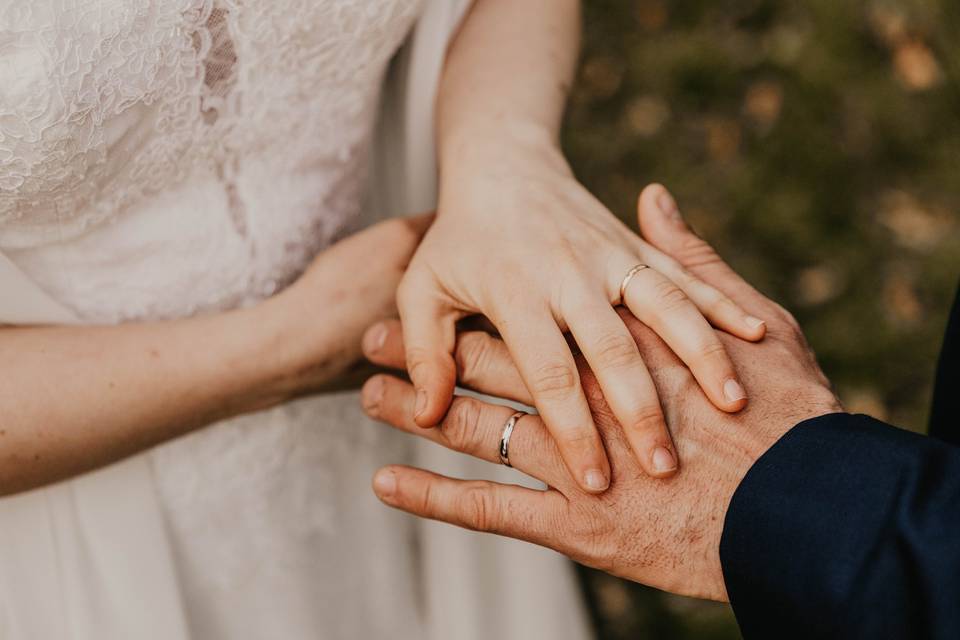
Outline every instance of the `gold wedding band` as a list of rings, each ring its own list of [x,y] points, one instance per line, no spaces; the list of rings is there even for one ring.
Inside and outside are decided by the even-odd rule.
[[[633,277],[643,270],[651,268],[648,265],[641,263],[630,269],[621,282],[619,290],[619,304],[624,304],[625,302],[626,290]]]

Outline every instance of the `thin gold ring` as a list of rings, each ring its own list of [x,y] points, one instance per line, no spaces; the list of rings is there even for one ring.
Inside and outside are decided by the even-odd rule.
[[[619,304],[623,304],[625,302],[626,290],[633,277],[642,271],[651,268],[646,264],[640,263],[630,269],[621,282],[619,290]]]

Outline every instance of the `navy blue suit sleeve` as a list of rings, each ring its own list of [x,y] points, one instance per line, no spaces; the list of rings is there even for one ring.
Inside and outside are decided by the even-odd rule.
[[[960,446],[960,405],[960,394],[958,390],[960,382],[960,293],[957,294],[948,322],[948,326],[940,357],[931,412],[929,431],[930,435],[951,443]]]
[[[900,430],[865,416],[834,414],[803,422],[789,432],[753,466],[733,496],[726,518],[720,551],[726,584],[732,605],[745,639],[887,638],[960,639],[960,448],[935,439]]]

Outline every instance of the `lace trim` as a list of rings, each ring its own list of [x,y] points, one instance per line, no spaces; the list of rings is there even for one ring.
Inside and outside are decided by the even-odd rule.
[[[19,248],[72,238],[115,216],[145,198],[200,174],[224,180],[236,229],[244,234],[250,225],[241,192],[231,176],[238,171],[238,158],[276,146],[285,150],[276,157],[292,171],[302,170],[305,162],[349,164],[363,141],[343,137],[372,120],[368,101],[386,60],[398,44],[417,13],[422,0],[289,0],[282,2],[231,0],[13,0],[0,7],[0,189],[0,247]],[[320,94],[330,103],[312,113]],[[320,145],[312,154],[303,147],[311,141]],[[341,142],[335,149],[321,147],[327,140]]]

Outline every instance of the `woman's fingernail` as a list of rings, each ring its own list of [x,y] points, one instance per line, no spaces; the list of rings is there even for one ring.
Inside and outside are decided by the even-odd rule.
[[[392,497],[396,492],[397,483],[395,473],[389,470],[380,470],[375,476],[373,483],[374,489],[377,495],[381,498],[387,499]]]
[[[382,377],[378,376],[368,381],[363,389],[362,396],[362,405],[367,414],[372,417],[378,417],[380,407],[384,393],[384,381]]]
[[[654,451],[652,457],[652,462],[654,470],[659,473],[664,473],[672,471],[677,468],[677,464],[676,459],[670,450],[664,447],[657,447]]]
[[[676,223],[682,224],[683,220],[680,214],[678,206],[674,198],[668,191],[664,190],[657,198],[657,205],[663,215]]]
[[[383,347],[386,341],[388,331],[386,325],[379,324],[368,330],[364,338],[363,347],[364,353],[373,354],[379,352]]]
[[[427,404],[427,394],[425,390],[419,389],[417,393],[415,408],[415,417],[419,417],[423,413],[426,408]]]
[[[740,383],[733,379],[729,379],[724,384],[723,388],[724,394],[728,401],[735,402],[748,398],[746,392]]]
[[[747,325],[754,329],[760,328],[765,325],[765,321],[762,320],[753,316],[746,316],[744,319]]]
[[[592,491],[603,491],[607,489],[609,485],[609,481],[603,472],[598,469],[589,469],[584,475],[584,483],[586,487]]]

